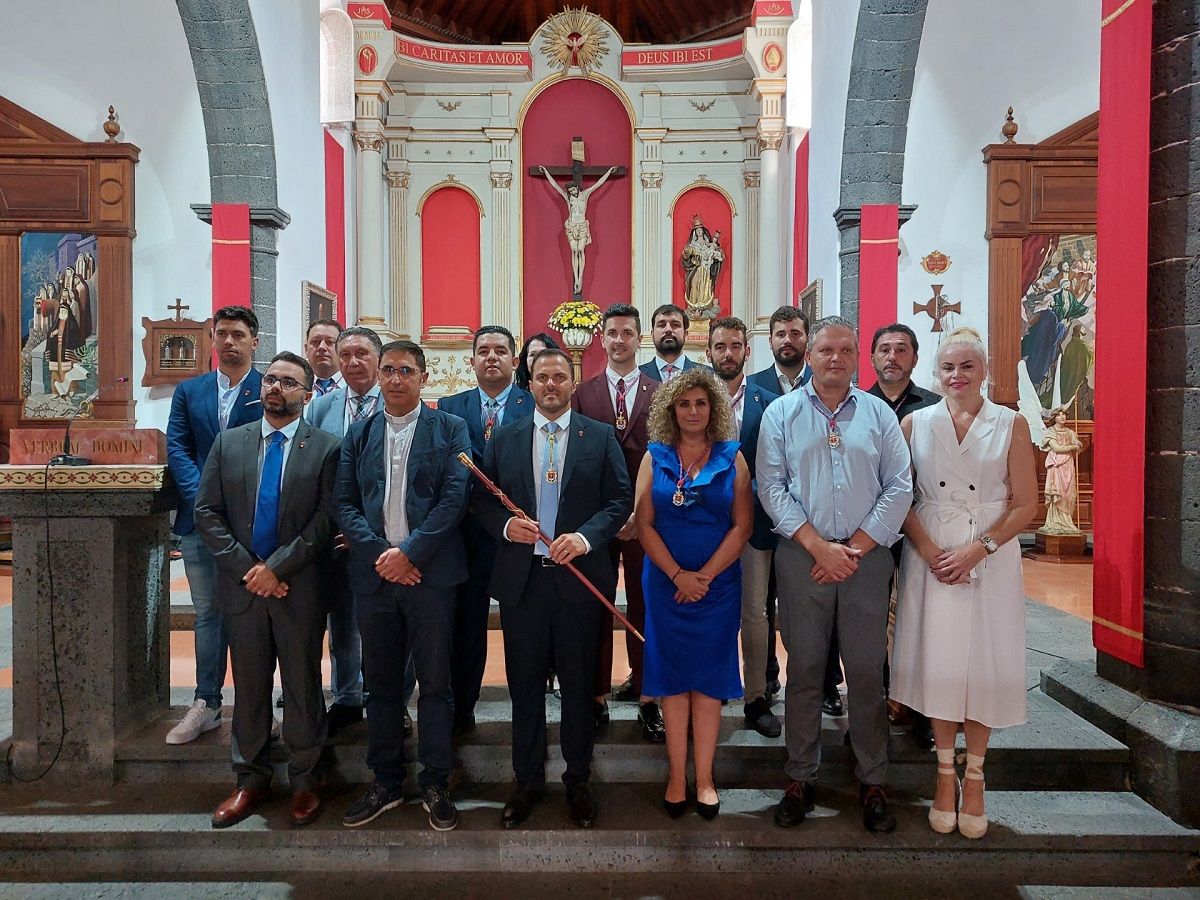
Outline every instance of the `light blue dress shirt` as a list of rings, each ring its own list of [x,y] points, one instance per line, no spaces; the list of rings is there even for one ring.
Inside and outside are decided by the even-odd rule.
[[[807,522],[823,537],[830,540],[847,540],[860,528],[882,547],[896,542],[913,498],[910,453],[894,412],[881,400],[853,387],[836,414],[840,443],[835,449],[829,445],[829,417],[835,414],[820,401],[811,382],[767,406],[761,421],[756,469],[759,498],[779,534],[789,539]]]
[[[497,405],[495,427],[498,427],[503,424],[504,418],[505,406],[514,385],[511,384],[494,398]],[[486,425],[487,417],[487,404],[492,398],[481,388],[477,388],[479,395],[481,407],[482,424]]]

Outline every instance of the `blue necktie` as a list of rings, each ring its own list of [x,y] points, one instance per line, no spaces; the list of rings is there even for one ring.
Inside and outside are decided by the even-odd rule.
[[[561,428],[556,422],[549,422],[541,427],[547,436],[542,457],[540,492],[538,503],[538,520],[541,531],[552,539],[556,536],[556,519],[559,500],[559,489],[561,474],[558,458],[555,435]],[[535,546],[535,554],[550,556],[549,547],[540,539]],[[547,479],[547,474],[550,470],[555,473],[551,481]]]
[[[261,473],[252,536],[252,548],[259,560],[266,560],[279,546],[277,531],[281,482],[283,466],[283,450],[287,437],[282,432],[276,431],[269,436]]]
[[[320,378],[316,379],[315,383],[318,395],[323,395],[333,389],[334,385],[334,379],[330,377],[328,378]]]

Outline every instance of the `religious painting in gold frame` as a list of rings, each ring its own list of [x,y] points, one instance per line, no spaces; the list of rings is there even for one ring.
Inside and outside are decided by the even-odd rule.
[[[306,335],[311,323],[324,319],[337,319],[337,294],[314,283],[307,281],[302,281],[302,335]]]

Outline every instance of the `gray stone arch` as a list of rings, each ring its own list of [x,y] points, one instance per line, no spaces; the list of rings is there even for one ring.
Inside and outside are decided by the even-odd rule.
[[[211,203],[244,203],[250,206],[251,302],[260,323],[258,361],[269,360],[277,350],[277,234],[291,219],[278,205],[274,139],[265,74],[248,0],[176,0],[192,59],[205,127],[209,162]],[[199,218],[211,224],[211,204],[192,204]]]
[[[859,268],[860,208],[865,204],[900,204],[908,118],[915,71],[928,0],[861,0],[851,60],[843,143],[839,206],[834,215],[839,231],[840,296],[841,314],[857,324],[859,307]],[[900,205],[900,223],[907,221],[916,207]]]

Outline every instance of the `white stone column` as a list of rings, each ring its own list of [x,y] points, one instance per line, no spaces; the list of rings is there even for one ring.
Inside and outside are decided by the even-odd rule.
[[[489,176],[492,188],[492,209],[491,236],[493,252],[493,283],[492,316],[484,316],[483,323],[496,322],[504,325],[515,333],[522,333],[521,312],[515,301],[515,293],[512,289],[513,261],[513,229],[510,221],[512,173],[505,171],[492,171]]]
[[[777,78],[761,78],[754,81],[754,95],[761,105],[756,134],[759,162],[760,186],[758,248],[758,281],[756,299],[757,319],[768,318],[773,310],[788,301],[783,263],[787,257],[786,241],[791,229],[785,229],[783,223],[782,170],[781,151],[786,135],[781,98],[787,82]]]
[[[759,273],[761,256],[760,225],[760,172],[756,169],[747,169],[742,172],[745,192],[746,232],[746,247],[756,248],[753,252],[743,255],[746,268],[746,291],[743,299],[744,307],[735,312],[751,329],[760,328],[765,334],[767,327],[767,322],[760,311],[759,294]]]
[[[420,340],[422,324],[422,312],[419,305],[409,303],[407,260],[408,256],[408,192],[411,174],[405,170],[390,170],[385,173],[388,190],[388,210],[390,242],[389,270],[390,278],[390,300],[391,321],[400,336]]]
[[[640,182],[642,189],[641,241],[635,260],[638,270],[638,296],[633,298],[633,303],[648,312],[671,300],[670,296],[663,298],[664,270],[670,271],[673,261],[668,258],[669,250],[664,251],[662,244],[664,225],[662,206],[663,163],[661,157],[661,144],[667,133],[666,128],[639,128],[638,133],[642,150]]]
[[[357,221],[356,225],[357,261],[358,323],[382,332],[388,330],[385,285],[384,234],[385,223],[384,206],[384,175],[383,154],[384,139],[382,133],[356,131],[354,136],[357,153]]]

